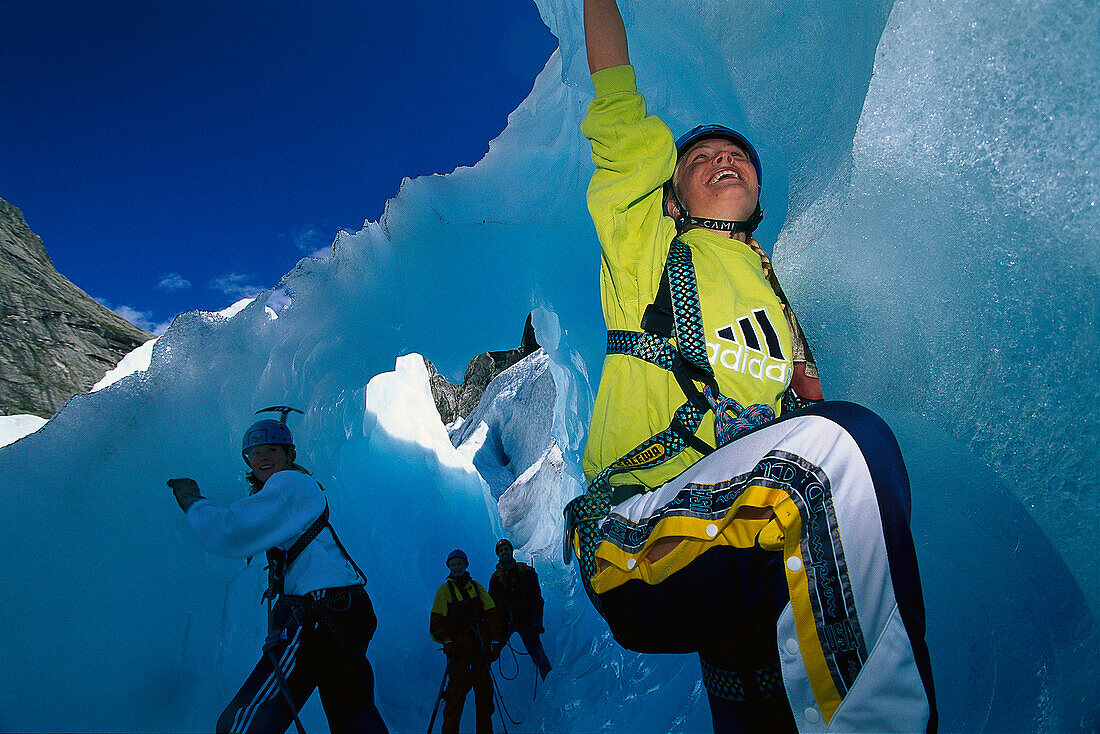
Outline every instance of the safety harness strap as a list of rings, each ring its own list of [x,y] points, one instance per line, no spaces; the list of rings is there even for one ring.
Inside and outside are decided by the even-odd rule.
[[[295,561],[309,543],[313,541],[328,524],[329,516],[329,508],[326,501],[325,507],[321,514],[310,526],[286,552],[283,562],[287,568]]]
[[[576,497],[565,507],[565,529],[563,559],[569,564],[573,556],[573,532],[577,531],[580,537],[580,563],[586,578],[591,578],[596,572],[594,554],[598,524],[610,511],[612,494],[611,477],[624,472],[646,469],[662,464],[697,442],[709,452],[711,448],[694,435],[705,414],[689,400],[678,408],[668,428],[644,441],[615,462],[604,469],[591,481],[585,494]]]
[[[672,373],[684,394],[700,413],[705,413],[713,409],[711,403],[695,384],[694,380],[704,381],[708,390],[715,379],[710,375],[702,374],[692,369],[675,348],[667,341],[647,332],[634,332],[623,330],[608,330],[607,354],[621,354],[632,356],[655,365]],[[705,455],[715,449],[694,435],[697,424],[689,435],[683,436],[691,446]],[[687,428],[674,418],[671,427]],[[717,387],[715,383],[712,392],[717,392]],[[676,432],[683,434],[682,430]]]
[[[461,622],[463,618],[462,611],[462,605],[465,600],[460,590],[450,578],[447,581],[451,595],[451,599],[456,615]]]
[[[671,372],[698,418],[685,421],[680,408],[674,416],[667,431],[671,430],[684,444],[675,451],[664,454],[653,466],[668,460],[688,446],[707,455],[715,449],[695,435],[704,414],[714,409],[715,404],[695,384],[700,381],[712,395],[720,394],[707,354],[698,289],[690,248],[677,236],[671,241],[659,288],[657,300],[647,308],[642,320],[643,333],[612,329],[608,333],[607,354],[624,354],[636,357]],[[649,448],[648,441],[610,465],[615,467],[634,457],[636,452]],[[675,336],[675,346],[668,340]],[[642,467],[631,465],[628,470]],[[668,299],[666,306],[662,294]]]
[[[609,479],[616,474],[658,466],[677,455],[689,445],[707,454],[714,449],[694,435],[708,409],[688,373],[688,365],[710,384],[714,379],[706,354],[695,276],[690,250],[677,236],[671,241],[659,290],[668,293],[668,307],[663,302],[655,309],[648,309],[642,320],[657,332],[608,331],[608,354],[625,354],[637,357],[672,372],[688,399],[675,413],[668,427],[643,442],[604,469],[591,481],[585,494],[574,499],[565,508],[564,562],[570,563],[575,552],[580,562],[583,577],[590,580],[597,572],[594,553],[598,544],[599,522],[610,511],[612,491]],[[599,608],[599,601],[585,584],[593,603]],[[573,548],[574,531],[577,535],[577,549]],[[676,347],[667,340],[675,336]]]
[[[286,572],[309,544],[327,527],[330,531],[338,548],[354,569],[363,584],[367,583],[365,575],[347,551],[329,522],[329,509],[327,499],[323,511],[289,549],[284,551],[278,548],[273,548],[266,551],[268,563],[268,585],[261,600],[271,600],[284,595],[284,582]]]
[[[700,658],[704,687],[709,693],[724,699],[738,702],[767,700],[785,696],[781,669],[778,664],[754,670],[736,671],[721,669]]]
[[[288,550],[284,551],[278,548],[272,548],[266,551],[268,563],[268,587],[261,599],[273,599],[283,594],[285,573],[309,543],[311,543],[328,524],[329,510],[327,500],[324,510]]]
[[[453,610],[455,623],[458,629],[466,628],[481,642],[480,621],[485,612],[484,602],[477,593],[470,597],[466,597],[462,592],[462,583],[448,577],[447,582],[451,595],[452,603],[448,609],[448,614]]]
[[[277,605],[286,608],[288,616],[287,623],[298,626],[314,623],[325,628],[341,647],[350,650],[354,657],[365,651],[370,641],[369,637],[355,648],[351,648],[347,636],[341,627],[338,616],[351,610],[354,596],[366,595],[365,589],[360,585],[348,587],[319,589],[304,595],[281,595]]]
[[[667,340],[648,332],[637,332],[622,330],[608,330],[606,353],[610,355],[615,354],[625,354],[648,362],[663,369],[671,371],[676,360],[677,355],[676,350]]]
[[[677,236],[671,241],[656,300],[645,310],[641,325],[645,331],[608,330],[607,354],[630,355],[671,372],[688,400],[676,410],[668,427],[640,444],[604,469],[591,481],[585,494],[574,499],[565,508],[564,562],[569,563],[574,555],[573,536],[577,532],[578,554],[585,579],[590,579],[597,572],[594,554],[598,541],[598,523],[610,511],[612,494],[610,480],[615,474],[650,468],[665,463],[689,447],[706,456],[715,449],[696,435],[705,413],[715,412],[718,445],[723,445],[748,429],[775,417],[770,406],[756,405],[745,411],[736,401],[721,396],[707,353],[698,289],[690,248]],[[737,415],[723,415],[733,408]],[[701,391],[695,382],[705,385]]]
[[[697,283],[690,250],[677,236],[671,241],[665,267],[672,297],[672,306],[677,350],[688,365],[713,380],[713,371],[708,360]]]

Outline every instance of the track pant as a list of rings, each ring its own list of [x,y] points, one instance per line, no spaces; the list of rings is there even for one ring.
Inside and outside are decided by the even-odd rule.
[[[292,725],[293,717],[271,660],[277,660],[297,711],[317,689],[332,733],[384,734],[388,731],[376,707],[374,697],[374,674],[365,654],[366,645],[373,635],[377,622],[369,597],[361,587],[353,587],[349,595],[339,596],[340,601],[336,609],[329,609],[329,621],[335,624],[343,639],[338,639],[326,623],[307,617],[302,624],[285,628],[279,640],[259,661],[241,688],[222,714],[217,723],[217,732],[284,732]]]
[[[850,403],[828,401],[783,417],[728,443],[661,487],[618,503],[600,523],[595,555],[598,572],[585,581],[616,639],[626,648],[646,653],[700,653],[716,732],[766,731],[837,732],[935,731],[937,720],[930,662],[924,638],[923,598],[909,523],[910,505],[908,479],[897,443],[886,424],[870,411]],[[664,554],[652,552],[658,547],[674,549]]]
[[[448,668],[448,681],[443,694],[444,704],[442,730],[442,734],[457,734],[466,698],[472,687],[475,697],[476,725],[476,734],[493,734],[492,717],[495,711],[493,701],[493,685],[486,659],[483,655],[470,656],[454,654],[450,657]]]

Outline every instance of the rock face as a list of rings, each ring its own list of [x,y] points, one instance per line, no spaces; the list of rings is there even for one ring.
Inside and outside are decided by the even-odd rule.
[[[18,208],[0,198],[0,387],[0,415],[29,414],[50,418],[74,393],[87,391],[126,354],[153,336],[133,325],[95,301],[56,270],[39,237],[30,230]]]
[[[477,406],[488,384],[503,372],[540,348],[535,338],[530,315],[528,316],[519,348],[501,351],[485,352],[473,358],[468,365],[462,385],[455,385],[437,373],[431,361],[424,359],[429,372],[433,398],[444,424],[451,424],[457,417],[466,418]]]

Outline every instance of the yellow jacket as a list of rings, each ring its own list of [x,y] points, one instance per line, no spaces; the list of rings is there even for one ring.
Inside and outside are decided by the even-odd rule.
[[[433,640],[440,643],[453,642],[460,654],[473,655],[477,649],[475,634],[481,637],[483,643],[499,642],[502,637],[502,622],[493,600],[483,587],[467,573],[461,579],[450,576],[438,589],[434,599],[430,619],[429,632]]]
[[[647,115],[644,98],[637,92],[633,67],[625,65],[603,69],[592,76],[596,94],[581,129],[591,143],[596,168],[588,190],[588,204],[601,245],[601,297],[607,329],[638,331],[644,309],[655,300],[670,242],[676,234],[675,222],[663,211],[663,186],[673,173],[676,157],[672,132],[657,116]],[[779,298],[766,278],[756,243],[746,244],[708,230],[692,229],[680,238],[691,250],[698,287],[708,354],[721,392],[746,406],[758,403],[772,406],[777,415],[793,369],[791,334]],[[609,355],[605,358],[583,462],[584,473],[589,480],[628,451],[668,426],[676,409],[687,399],[670,372],[628,355]],[[702,456],[690,448],[657,467],[614,475],[611,484],[640,484],[653,488],[676,476]],[[707,414],[696,435],[714,446],[713,415]],[[764,347],[767,326],[767,321],[779,340],[779,350]]]

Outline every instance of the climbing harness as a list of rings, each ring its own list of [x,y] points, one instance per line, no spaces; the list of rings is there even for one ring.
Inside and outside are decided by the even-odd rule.
[[[467,599],[462,592],[461,583],[457,584],[449,577],[447,581],[453,604],[456,621],[459,628],[465,626],[473,633],[476,639],[480,640],[477,619],[484,611],[484,604],[480,597],[477,593]]]
[[[505,643],[496,660],[497,675],[502,679],[509,682],[518,679],[520,672],[520,656],[532,658],[530,653],[516,649],[511,642],[512,636],[518,632],[517,616],[533,621],[533,611],[529,596],[531,576],[538,577],[533,567],[517,560],[511,568],[505,568],[499,565],[490,584],[490,591],[504,620],[505,631],[504,635]],[[504,650],[510,651],[513,660],[514,674],[505,674],[503,668]],[[535,665],[534,686],[532,696],[532,701],[536,700],[538,691],[539,671]],[[523,723],[523,719],[516,721],[508,712],[508,718],[517,726]],[[517,615],[517,609],[523,613]],[[495,581],[499,586],[493,587]]]
[[[321,514],[287,551],[276,548],[265,551],[268,561],[268,586],[262,598],[272,600],[284,594],[285,572],[301,553],[319,534],[328,524],[329,510],[326,500],[326,506]]]
[[[573,535],[577,535],[578,555],[584,579],[591,579],[596,573],[594,551],[599,542],[599,522],[609,513],[611,506],[645,490],[636,484],[612,488],[610,481],[616,474],[655,467],[668,461],[689,447],[706,456],[715,449],[695,434],[707,412],[715,414],[715,431],[718,447],[775,418],[774,408],[759,403],[744,408],[735,400],[722,396],[707,355],[697,283],[689,247],[677,235],[671,242],[657,297],[644,313],[641,324],[644,331],[608,330],[607,354],[630,355],[671,372],[687,400],[676,410],[668,427],[646,440],[606,467],[593,478],[586,492],[569,503],[565,509],[565,534],[564,561],[569,564],[574,554]],[[701,391],[696,382],[705,385]]]
[[[273,652],[280,642],[283,630],[290,626],[301,626],[308,620],[313,620],[327,629],[342,647],[347,647],[346,637],[333,616],[333,612],[346,611],[350,608],[354,592],[364,593],[362,585],[337,589],[320,589],[305,595],[289,595],[284,592],[285,573],[310,543],[327,527],[341,552],[352,565],[362,582],[366,583],[366,577],[346,550],[329,522],[329,508],[326,500],[325,508],[319,516],[288,550],[273,548],[267,551],[268,586],[261,598],[261,603],[266,602],[268,613],[268,631],[263,650],[274,667],[274,673],[281,692],[289,707],[299,734],[305,734],[282,669]],[[357,655],[364,651],[369,643],[369,639],[352,653]]]
[[[492,665],[487,654],[485,642],[481,635],[476,619],[471,619],[467,612],[473,609],[475,601],[479,610],[484,612],[484,606],[477,595],[466,599],[461,591],[461,584],[457,585],[449,577],[447,582],[455,609],[455,613],[459,626],[465,626],[471,634],[481,655],[489,675],[493,691],[493,698],[496,704],[497,712],[504,734],[508,734],[505,717],[515,726],[521,724],[522,720],[518,721],[512,718],[508,710],[497,682],[492,670]],[[440,699],[445,688],[440,687]],[[436,716],[433,711],[432,722]],[[430,723],[428,734],[432,731]],[[505,643],[507,647],[511,648],[510,644]],[[518,659],[517,661],[517,676],[518,674]]]
[[[329,521],[329,508],[327,502],[321,514],[298,539],[290,549],[283,551],[275,547],[266,551],[268,563],[268,586],[261,598],[273,600],[284,595],[285,573],[304,550],[324,529],[328,528],[338,548],[354,569],[362,583],[366,584],[366,577],[344,546]]]
[[[497,603],[497,608],[501,612],[505,628],[517,628],[517,616],[529,620],[533,615],[533,606],[531,600],[531,574],[537,579],[537,574],[529,564],[516,560],[512,567],[506,568],[498,564],[490,582],[489,592]]]

